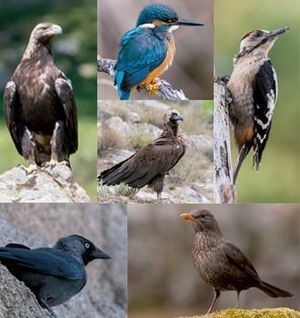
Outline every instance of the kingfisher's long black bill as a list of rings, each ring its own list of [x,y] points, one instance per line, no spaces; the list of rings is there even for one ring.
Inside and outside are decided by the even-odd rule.
[[[285,33],[289,30],[289,27],[283,27],[285,28],[280,28],[270,32],[268,35],[268,38],[273,38]]]
[[[204,26],[204,24],[196,22],[194,22],[190,20],[180,18],[175,24],[178,25],[193,26]]]

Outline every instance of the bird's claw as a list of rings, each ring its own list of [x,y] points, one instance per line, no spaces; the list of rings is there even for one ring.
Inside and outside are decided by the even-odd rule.
[[[58,161],[53,159],[49,160],[51,161],[45,163],[45,168],[50,168],[52,170],[58,163]]]
[[[147,85],[147,90],[150,95],[155,95],[159,89],[159,85],[156,83],[152,83]]]
[[[30,164],[28,168],[25,168],[26,174],[29,175],[37,171],[38,170],[38,166],[37,165],[32,163],[33,164]]]

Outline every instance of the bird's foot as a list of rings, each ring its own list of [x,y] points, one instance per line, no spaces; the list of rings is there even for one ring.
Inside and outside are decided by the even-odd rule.
[[[26,174],[29,175],[37,171],[38,170],[38,166],[34,163],[31,163],[28,168],[25,168]]]
[[[42,308],[44,308],[50,313],[53,318],[58,318],[57,316],[51,308],[47,303],[46,301],[42,299],[38,299],[39,302]]]
[[[50,168],[51,171],[58,163],[58,161],[54,159],[49,160],[51,161],[45,163],[44,167],[46,168]]]
[[[159,84],[156,82],[154,82],[147,85],[147,90],[150,95],[154,95],[158,92],[159,88]]]

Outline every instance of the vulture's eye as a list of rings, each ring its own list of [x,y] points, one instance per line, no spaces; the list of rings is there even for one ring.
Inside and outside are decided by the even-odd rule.
[[[90,244],[89,243],[85,243],[85,248],[88,249],[90,248]]]

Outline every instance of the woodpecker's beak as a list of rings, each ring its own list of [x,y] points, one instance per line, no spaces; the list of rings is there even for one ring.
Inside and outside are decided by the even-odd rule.
[[[181,26],[179,25],[192,26],[204,26],[204,24],[196,22],[193,22],[193,21],[181,18],[176,22],[175,21],[174,25],[178,25]]]
[[[111,259],[111,257],[106,253],[100,249],[96,247],[94,251],[91,253],[95,260],[96,259]]]
[[[184,219],[186,221],[194,222],[196,220],[194,216],[192,214],[188,213],[182,213],[181,215],[180,213],[180,218]]]
[[[283,34],[289,30],[289,27],[283,27],[285,28],[280,28],[270,32],[268,35],[269,40],[270,39],[273,39],[278,36],[282,34]]]

